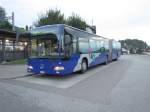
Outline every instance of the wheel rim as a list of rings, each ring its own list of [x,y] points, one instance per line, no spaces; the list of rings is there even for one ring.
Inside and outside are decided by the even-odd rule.
[[[82,65],[82,70],[85,71],[87,70],[87,66],[85,62],[83,62]]]
[[[108,58],[106,58],[106,65],[108,62]]]

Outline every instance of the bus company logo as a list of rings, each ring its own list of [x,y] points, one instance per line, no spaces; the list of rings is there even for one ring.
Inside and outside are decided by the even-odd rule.
[[[44,69],[44,64],[41,64],[40,67],[40,69]]]

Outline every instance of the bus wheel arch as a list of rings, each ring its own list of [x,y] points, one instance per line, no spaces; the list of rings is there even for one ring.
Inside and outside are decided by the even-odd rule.
[[[86,72],[88,68],[88,60],[85,56],[82,60],[81,65],[81,70],[80,71],[82,74]]]

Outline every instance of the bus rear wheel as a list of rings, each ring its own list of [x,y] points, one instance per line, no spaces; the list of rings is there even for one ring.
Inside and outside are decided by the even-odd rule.
[[[86,72],[88,67],[87,68],[87,64],[86,60],[83,60],[81,64],[81,72],[82,74]]]
[[[108,63],[108,56],[107,56],[104,64],[107,65]]]
[[[118,52],[116,58],[114,61],[117,61],[118,59]]]

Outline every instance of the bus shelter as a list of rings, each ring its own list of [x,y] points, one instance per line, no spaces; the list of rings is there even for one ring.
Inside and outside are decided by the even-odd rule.
[[[17,39],[16,38],[17,33],[15,32],[2,29],[0,29],[0,62],[7,61],[15,60],[19,59],[23,59],[27,57],[28,55],[28,48],[27,50],[28,46],[29,40],[28,38],[20,37]]]

